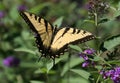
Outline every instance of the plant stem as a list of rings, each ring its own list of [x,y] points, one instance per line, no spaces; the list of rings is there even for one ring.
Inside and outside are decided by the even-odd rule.
[[[94,19],[95,17],[94,21],[95,19],[95,25],[96,31],[96,35],[97,37],[99,33],[98,32],[98,17],[97,13],[94,13]]]
[[[46,82],[49,83],[50,83],[49,80],[50,82],[47,72],[46,75]]]
[[[70,83],[70,64],[71,54],[71,50],[69,49],[68,62],[68,70],[69,68],[68,73],[68,78],[67,83]]]
[[[96,83],[99,83],[100,76],[99,74],[97,81],[96,79]]]
[[[96,11],[94,14],[94,19],[96,32],[96,34],[95,32],[97,38],[99,36],[98,25],[98,15]],[[96,40],[96,45],[98,51],[99,49],[99,42],[100,42],[98,38]]]

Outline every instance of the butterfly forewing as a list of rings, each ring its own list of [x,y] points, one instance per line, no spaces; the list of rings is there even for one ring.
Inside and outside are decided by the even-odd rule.
[[[27,12],[20,12],[21,15],[28,24],[33,31],[33,33],[34,31],[36,35],[37,33],[36,41],[38,42],[36,42],[40,51],[41,49],[43,53],[48,51],[49,46],[50,46],[53,34],[53,26],[44,19],[40,17],[35,15],[36,14],[32,14]]]

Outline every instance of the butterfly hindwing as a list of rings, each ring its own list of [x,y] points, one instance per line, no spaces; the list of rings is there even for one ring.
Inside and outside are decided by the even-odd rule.
[[[93,37],[92,33],[86,31],[73,28],[65,28],[67,27],[63,28],[59,30],[58,31],[55,36],[53,40],[51,45],[51,49],[52,53],[58,54],[59,56],[60,52],[63,52],[65,48],[66,48],[68,44],[74,44],[81,43],[85,42],[94,38],[94,35]]]

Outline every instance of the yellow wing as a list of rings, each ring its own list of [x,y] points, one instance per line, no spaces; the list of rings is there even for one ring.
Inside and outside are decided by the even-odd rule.
[[[39,49],[39,51],[41,51],[43,55],[47,55],[46,54],[50,46],[53,34],[53,30],[54,30],[53,26],[44,19],[38,16],[37,16],[34,14],[26,12],[20,12],[20,14],[23,18],[28,24],[35,34],[36,36],[36,42]]]
[[[75,44],[85,42],[94,38],[93,34],[89,32],[82,30],[71,28],[63,28],[59,30],[56,34],[53,40],[50,48],[53,54],[58,54],[58,55],[55,56],[59,56],[60,51],[61,52],[64,51],[64,50],[67,46],[69,44]]]

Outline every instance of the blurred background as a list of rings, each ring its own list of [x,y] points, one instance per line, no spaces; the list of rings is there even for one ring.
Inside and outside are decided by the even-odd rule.
[[[57,61],[58,64],[54,67],[52,65],[52,60],[47,59],[43,59],[38,62],[37,61],[39,57],[38,57],[40,54],[37,49],[35,45],[35,40],[33,35],[27,25],[24,21],[20,16],[18,11],[28,11],[32,13],[34,13],[47,19],[47,20],[55,25],[58,25],[58,27],[65,27],[65,26],[69,27],[73,27],[86,30],[91,32],[96,35],[96,30],[94,22],[94,20],[91,15],[90,17],[90,12],[89,5],[91,4],[88,2],[92,0],[0,0],[0,83],[89,83],[90,81],[89,80],[84,78],[85,76],[82,77],[73,72],[70,81],[68,82],[68,75],[66,73],[68,69],[67,68],[67,63],[66,65],[67,59],[67,54],[60,57]],[[116,1],[110,0],[106,0],[107,7],[108,6],[110,7],[104,15],[101,8],[101,16],[99,16],[99,21],[101,24],[98,29],[99,33],[97,33],[97,36],[101,37],[101,41],[102,41],[106,38],[112,35],[119,34],[120,32],[120,22],[119,24],[120,19],[119,15],[120,11],[116,9],[120,9],[120,4],[119,0],[114,0]],[[72,61],[73,67],[81,69],[81,63],[84,61],[75,56]],[[96,42],[97,41],[93,41],[89,44],[92,48],[97,49]],[[81,70],[86,74],[84,75],[88,75],[88,72]],[[101,0],[101,1],[105,1],[105,0]],[[83,75],[85,74],[80,74]]]

